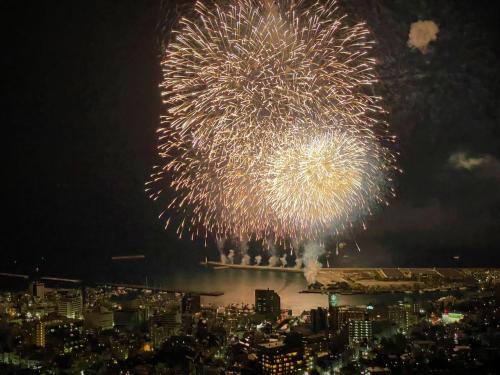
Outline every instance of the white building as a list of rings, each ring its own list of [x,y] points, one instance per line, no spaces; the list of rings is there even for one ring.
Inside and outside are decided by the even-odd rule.
[[[62,295],[57,304],[57,309],[58,315],[73,319],[83,319],[83,301],[81,293],[78,291],[68,291]]]

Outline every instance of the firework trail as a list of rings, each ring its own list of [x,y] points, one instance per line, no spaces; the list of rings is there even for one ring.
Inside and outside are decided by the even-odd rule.
[[[375,60],[369,56],[373,45],[364,24],[347,25],[345,16],[340,16],[336,2],[329,0],[305,8],[303,1],[283,0],[275,4],[258,0],[232,0],[226,6],[196,2],[193,18],[182,20],[164,54],[162,96],[166,108],[158,134],[161,165],[154,167],[146,189],[152,199],[159,199],[167,189],[177,193],[161,213],[177,213],[181,218],[177,229],[179,236],[189,232],[192,238],[214,235],[218,238],[236,237],[243,241],[254,236],[268,243],[318,241],[327,234],[339,234],[365,218],[377,204],[387,204],[387,196],[392,194],[391,177],[397,169],[394,156],[388,145],[395,140],[388,132],[379,98],[368,94],[376,81],[374,70]],[[271,264],[280,261],[274,253]],[[226,257],[233,262],[234,251]]]

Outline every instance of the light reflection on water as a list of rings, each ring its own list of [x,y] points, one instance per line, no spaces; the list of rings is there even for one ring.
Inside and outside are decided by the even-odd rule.
[[[255,289],[272,289],[280,295],[282,308],[292,309],[294,314],[317,307],[326,307],[328,303],[326,294],[306,293],[298,293],[307,287],[304,276],[300,273],[291,273],[255,270],[217,269],[200,267],[201,270],[185,272],[179,271],[158,277],[158,282],[161,286],[180,290],[203,291],[219,291],[224,292],[224,296],[214,297],[202,297],[202,304],[227,305],[233,303],[253,304],[255,300]],[[371,303],[375,305],[385,303],[395,303],[400,300],[420,297],[396,293],[389,293],[376,295],[337,295],[337,301],[339,305],[364,305]]]

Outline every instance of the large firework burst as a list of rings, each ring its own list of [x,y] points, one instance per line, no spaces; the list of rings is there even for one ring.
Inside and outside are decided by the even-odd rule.
[[[161,86],[167,110],[158,133],[160,141],[159,153],[163,163],[155,168],[147,187],[151,197],[156,200],[168,185],[177,193],[166,209],[180,214],[184,217],[178,229],[179,235],[186,230],[194,236],[212,233],[219,237],[268,237],[299,240],[316,239],[327,233],[339,232],[365,216],[373,205],[384,201],[391,188],[389,182],[396,160],[386,145],[394,138],[388,135],[387,125],[381,118],[380,98],[368,94],[375,81],[374,60],[368,53],[372,46],[365,24],[346,25],[344,17],[339,17],[335,0],[306,5],[304,1],[235,0],[226,5],[196,3],[194,17],[180,20],[180,28],[168,46],[162,62],[164,80]]]

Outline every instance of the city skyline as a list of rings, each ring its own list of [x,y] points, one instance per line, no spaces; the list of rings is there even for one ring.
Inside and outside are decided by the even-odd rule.
[[[476,371],[492,374],[497,364],[495,355],[498,351],[494,335],[488,327],[498,327],[499,271],[477,270],[466,274],[440,274],[448,282],[458,281],[457,276],[468,282],[466,289],[444,290],[440,298],[434,294],[404,293],[383,301],[348,304],[339,303],[339,294],[323,292],[320,306],[298,311],[282,306],[279,292],[269,289],[255,289],[254,299],[248,303],[222,303],[216,299],[211,301],[203,300],[199,294],[146,289],[130,286],[95,285],[67,288],[33,280],[26,291],[0,290],[0,371],[23,369],[32,373],[88,373],[129,371],[156,374],[186,373],[243,374],[396,374],[408,371],[418,373],[439,370],[445,373],[470,373]],[[423,275],[414,270],[402,278],[421,281]]]

